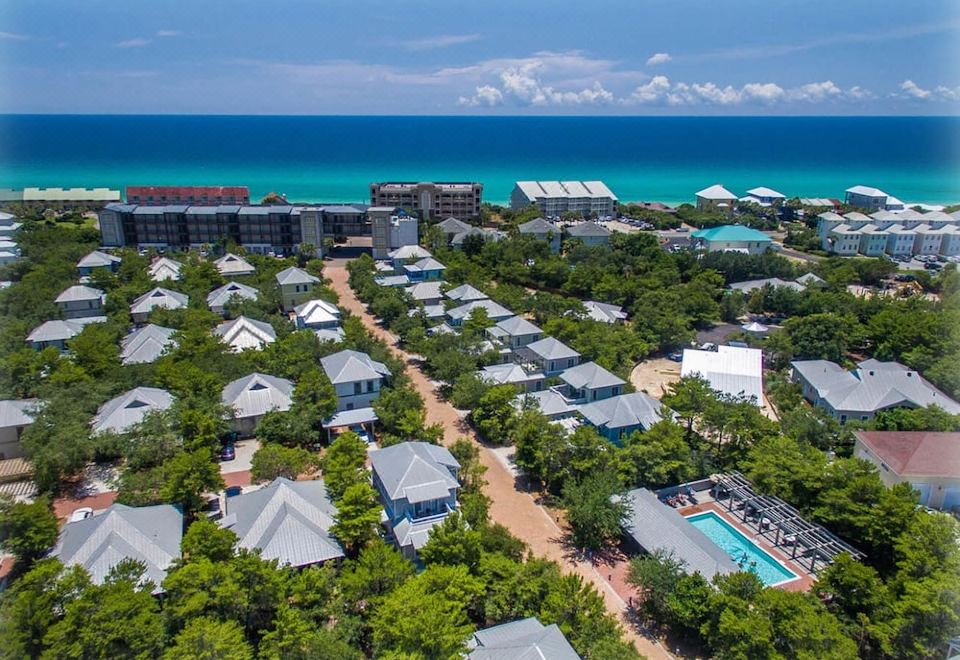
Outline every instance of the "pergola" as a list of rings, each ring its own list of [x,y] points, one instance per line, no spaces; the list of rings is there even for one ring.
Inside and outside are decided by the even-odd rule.
[[[714,497],[716,502],[742,521],[746,525],[787,553],[789,548],[790,558],[801,565],[805,565],[811,573],[817,574],[820,569],[831,564],[839,554],[846,553],[859,560],[865,556],[861,552],[821,526],[807,521],[794,507],[777,497],[757,494],[748,480],[738,472],[711,475],[714,486]]]

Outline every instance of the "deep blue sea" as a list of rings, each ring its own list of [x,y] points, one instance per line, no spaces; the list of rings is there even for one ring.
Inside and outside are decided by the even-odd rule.
[[[275,190],[297,201],[366,201],[368,183],[381,180],[466,180],[483,182],[486,201],[505,202],[516,179],[603,179],[622,201],[646,200],[673,203],[693,201],[693,192],[717,182],[742,195],[747,188],[766,185],[792,196],[841,197],[846,187],[857,184],[879,187],[907,202],[947,203],[960,201],[960,117],[540,117],[138,116],[0,115],[0,187],[51,186],[106,186],[116,188],[139,184],[193,184],[248,185],[254,198]]]

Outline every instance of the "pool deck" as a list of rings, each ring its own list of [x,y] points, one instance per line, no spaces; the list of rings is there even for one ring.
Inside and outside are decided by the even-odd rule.
[[[765,538],[746,526],[714,501],[710,500],[678,508],[678,512],[685,517],[699,513],[713,512],[751,541],[780,562],[799,577],[774,586],[792,591],[809,591],[816,579],[808,570],[789,558],[782,550],[776,547]],[[702,496],[697,498],[703,500]]]

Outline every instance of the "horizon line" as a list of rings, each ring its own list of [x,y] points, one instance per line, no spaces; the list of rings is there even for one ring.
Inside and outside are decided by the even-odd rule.
[[[221,113],[124,113],[100,112],[0,112],[0,117],[202,117],[217,118],[240,117],[289,118],[426,118],[515,119],[525,118],[534,119],[672,119],[677,118],[718,119],[839,118],[854,119],[892,118],[915,119],[933,118],[938,119],[960,119],[960,114],[919,114],[915,115],[901,114],[369,114],[331,113],[327,114]]]

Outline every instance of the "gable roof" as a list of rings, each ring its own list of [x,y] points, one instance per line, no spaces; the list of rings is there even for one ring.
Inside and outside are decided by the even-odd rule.
[[[214,329],[214,334],[231,346],[231,350],[237,352],[247,349],[261,350],[265,344],[273,343],[276,339],[276,332],[270,324],[243,316],[241,316],[233,320],[222,323]]]
[[[405,260],[413,258],[418,259],[422,259],[432,257],[432,253],[418,245],[405,245],[389,252],[387,255],[391,260]]]
[[[189,301],[188,295],[160,287],[156,287],[134,300],[130,307],[130,314],[137,314],[147,313],[158,307],[169,309],[178,309],[186,307]]]
[[[294,309],[296,316],[301,319],[305,325],[311,325],[324,322],[339,321],[340,317],[340,310],[336,305],[320,299],[313,299],[296,306]]]
[[[234,408],[236,418],[240,419],[261,416],[270,410],[285,411],[290,409],[294,386],[293,381],[256,372],[233,381],[225,386],[221,395],[221,400],[224,405]]]
[[[504,364],[489,365],[484,367],[477,372],[479,377],[486,382],[496,384],[520,384],[544,379],[544,374],[540,372],[528,373],[519,365],[512,363],[502,363]]]
[[[534,324],[521,316],[514,316],[497,322],[494,327],[511,336],[518,336],[542,333],[542,330]]]
[[[621,306],[589,300],[582,303],[586,309],[588,317],[594,320],[607,323],[612,323],[618,320],[625,320],[627,315]]]
[[[717,352],[689,349],[684,349],[681,367],[681,377],[698,375],[709,382],[711,388],[732,396],[755,397],[755,401],[758,406],[763,405],[762,364],[762,351],[758,349],[735,347],[723,345],[718,347]]]
[[[560,373],[559,377],[570,386],[577,390],[585,388],[593,389],[623,385],[624,381],[596,363],[591,361],[567,369]]]
[[[514,404],[517,409],[522,409],[528,402],[533,405],[544,415],[549,418],[563,415],[567,415],[579,409],[579,405],[572,403],[553,388],[521,394],[514,400]]]
[[[388,497],[392,500],[406,499],[409,503],[413,503],[448,497],[450,492],[459,488],[459,484],[450,472],[450,468],[459,469],[460,465],[450,452],[444,447],[423,442],[405,442],[385,448],[369,452],[374,472],[379,478]]]
[[[612,233],[602,226],[592,221],[588,221],[566,226],[566,230],[569,235],[573,237],[609,237]]]
[[[368,354],[352,350],[344,350],[321,358],[321,366],[333,384],[348,383],[367,380],[378,380],[384,377],[389,377],[391,373],[385,364],[372,360]]]
[[[624,428],[639,425],[645,430],[662,420],[661,403],[643,392],[633,392],[586,404],[579,408],[579,412],[594,426],[598,427],[605,426],[611,429]]]
[[[409,272],[421,272],[445,270],[446,268],[442,263],[431,257],[426,257],[412,264],[408,264],[404,265],[404,269]]]
[[[581,356],[579,353],[562,342],[551,336],[549,336],[526,345],[526,348],[545,360],[553,360],[566,359]]]
[[[493,301],[488,299],[474,300],[463,305],[447,310],[446,315],[453,320],[462,320],[468,318],[474,309],[482,308],[486,311],[489,318],[493,320],[502,319],[513,316],[512,312],[504,307]]]
[[[877,188],[860,185],[855,185],[845,190],[846,193],[871,197],[888,197],[888,194]]]
[[[557,226],[541,217],[538,217],[519,225],[517,230],[522,234],[545,235],[551,233],[560,236],[560,231]]]
[[[290,267],[277,273],[274,277],[280,286],[288,285],[318,283],[322,280],[301,269],[296,267]]]
[[[166,257],[161,257],[153,262],[148,269],[148,273],[154,281],[173,280],[180,280],[180,271],[183,266],[182,263]]]
[[[215,289],[208,294],[206,299],[209,307],[214,308],[223,308],[230,300],[235,295],[242,299],[257,300],[259,293],[255,288],[247,285],[231,281]]]
[[[453,217],[449,217],[436,225],[443,233],[450,234],[456,234],[469,231],[473,228],[473,226],[465,222],[459,220]]]
[[[445,293],[446,298],[463,302],[463,303],[490,298],[483,292],[469,284],[463,284],[449,290]]]
[[[255,267],[242,257],[231,253],[227,253],[222,256],[213,262],[219,272],[224,275],[238,275],[249,274],[255,272]]]
[[[715,184],[695,193],[696,197],[713,200],[723,200],[732,201],[737,200],[737,196],[720,184]]]
[[[266,487],[227,499],[226,515],[217,524],[233,531],[238,537],[238,548],[259,549],[264,560],[277,559],[281,565],[299,567],[344,557],[343,549],[329,531],[335,520],[336,508],[329,497],[323,480],[293,481],[282,477],[276,479]]]
[[[470,660],[581,660],[556,624],[545,626],[535,618],[531,617],[480,630],[475,632],[469,643],[472,649],[466,657]]]
[[[102,290],[83,285],[73,285],[66,289],[57,296],[54,302],[58,304],[62,303],[77,302],[92,300],[97,300],[102,301],[106,295]]]
[[[55,320],[47,321],[36,328],[26,337],[26,341],[38,343],[44,342],[63,341],[70,339],[80,334],[85,326],[91,323],[106,322],[107,318],[104,315],[66,320]]]
[[[77,268],[86,268],[109,267],[113,264],[121,262],[121,258],[99,250],[94,250],[80,259],[77,263]]]
[[[148,324],[131,333],[121,340],[121,349],[120,358],[122,364],[137,364],[154,362],[168,346],[175,346],[176,342],[173,338],[175,330],[171,328],[167,328],[152,324]]]
[[[902,477],[941,477],[951,479],[960,479],[960,433],[952,432],[902,432],[856,431],[855,435],[895,473]]]
[[[731,290],[739,291],[747,293],[760,289],[768,285],[774,288],[788,288],[797,291],[802,291],[804,286],[794,281],[786,281],[776,277],[772,278],[768,278],[731,283],[728,287]]]
[[[411,286],[407,287],[406,292],[416,301],[440,299],[443,295],[440,288],[445,284],[441,281],[429,281],[427,282],[421,282]]]
[[[39,403],[37,399],[24,399],[22,400],[0,400],[0,428],[8,428],[26,426],[30,425],[34,422],[33,414],[35,413]]]
[[[760,186],[747,191],[748,195],[752,195],[756,197],[765,198],[785,199],[787,197],[779,192],[770,188]]]
[[[180,544],[182,536],[183,516],[177,508],[171,505],[131,507],[115,503],[105,511],[86,519],[68,523],[62,528],[58,542],[52,553],[66,566],[80,565],[86,569],[95,584],[102,584],[111,569],[124,559],[131,559],[143,562],[146,566],[145,578],[155,583],[154,595],[162,592],[161,584],[171,563],[180,556]]]
[[[455,246],[459,246],[463,244],[467,237],[476,235],[482,237],[484,241],[491,240],[495,242],[501,240],[505,235],[502,231],[477,227],[471,227],[470,229],[456,234],[451,238],[451,245]]]
[[[124,433],[136,424],[141,422],[149,412],[168,410],[173,403],[173,396],[167,391],[162,389],[149,387],[137,387],[122,394],[104,403],[98,410],[91,423],[93,433],[108,431],[119,433]]]
[[[772,242],[772,239],[764,233],[754,229],[740,225],[724,225],[696,231],[691,234],[694,238],[698,238],[708,241],[747,241]]]

